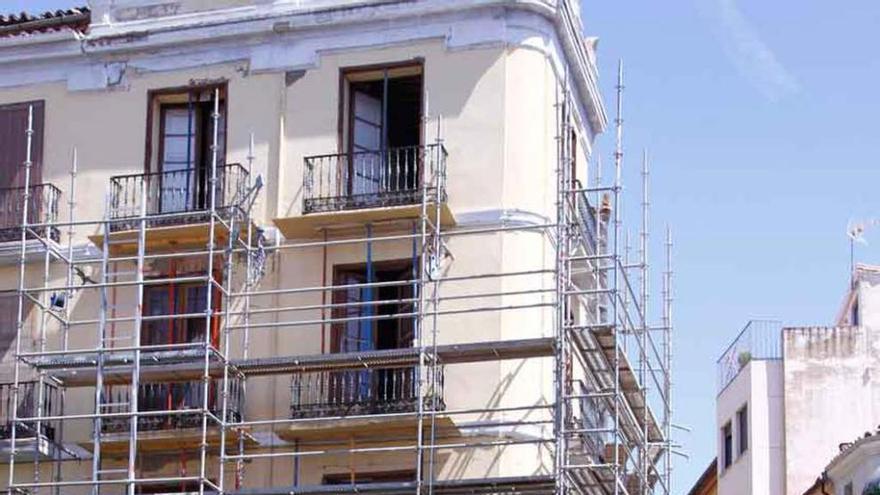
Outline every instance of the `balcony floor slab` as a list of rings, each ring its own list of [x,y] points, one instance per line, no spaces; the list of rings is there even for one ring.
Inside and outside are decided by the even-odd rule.
[[[318,237],[323,230],[343,230],[347,228],[359,228],[366,224],[372,224],[398,222],[410,220],[415,221],[421,217],[422,211],[421,203],[409,205],[375,208],[344,210],[331,212],[313,213],[288,217],[280,217],[273,220],[276,226],[286,239],[305,239]],[[456,225],[455,217],[447,204],[443,203],[440,208],[440,226],[445,227],[451,227]],[[428,205],[428,216],[433,222],[436,216],[434,206]]]

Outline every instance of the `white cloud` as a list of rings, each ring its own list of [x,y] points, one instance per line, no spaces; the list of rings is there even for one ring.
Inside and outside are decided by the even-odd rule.
[[[795,78],[779,61],[772,50],[763,42],[758,33],[737,5],[737,0],[710,0],[713,4],[712,11],[724,49],[727,55],[735,64],[740,73],[767,98],[775,101],[785,96],[799,92],[800,86]]]

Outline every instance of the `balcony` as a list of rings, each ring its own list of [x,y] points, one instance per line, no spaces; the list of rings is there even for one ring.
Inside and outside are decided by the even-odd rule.
[[[736,377],[745,366],[753,360],[778,360],[783,358],[782,341],[782,325],[780,321],[772,320],[753,320],[748,322],[718,360],[717,367],[718,393],[720,394]]]
[[[151,248],[190,246],[204,246],[207,242],[211,203],[211,174],[209,169],[203,167],[161,172],[115,176],[111,178],[109,214],[112,245],[119,246],[129,245],[129,251],[136,242],[142,213],[146,215],[147,245]],[[249,187],[249,173],[238,163],[218,166],[215,193],[216,211],[224,218],[231,218],[242,209]],[[217,225],[217,233],[222,239],[228,234],[223,225]],[[103,236],[93,236],[92,241],[99,245],[103,240]]]
[[[24,421],[14,422],[12,406],[14,399],[13,383],[0,384],[0,440],[10,440],[14,428],[17,440],[33,439],[38,430],[36,421]],[[19,382],[19,389],[16,414],[16,418],[32,418],[37,416],[37,408],[40,390],[40,382]],[[43,382],[43,416],[58,416],[60,409],[60,396],[56,386]],[[55,440],[55,427],[53,422],[39,422],[39,436],[51,440]]]
[[[27,201],[27,219],[29,224],[42,224],[43,226],[30,228],[31,231],[27,232],[27,239],[33,239],[39,236],[58,242],[60,237],[58,228],[46,225],[58,222],[58,204],[61,192],[53,184],[38,184],[28,187],[29,195]],[[25,187],[0,188],[0,242],[21,241],[21,228],[25,204]]]
[[[392,148],[382,151],[371,151],[309,156],[304,161],[303,199],[302,216],[276,219],[275,223],[286,237],[292,238],[312,236],[320,229],[335,225],[346,225],[389,220],[419,218],[423,200],[430,205],[440,204],[441,208],[441,224],[454,225],[454,219],[446,204],[447,199],[445,186],[447,152],[441,144],[430,145]],[[436,212],[429,207],[429,216]]]
[[[186,382],[146,383],[139,386],[138,407],[143,414],[138,419],[139,444],[146,450],[162,450],[196,444],[201,437],[202,411],[204,400],[204,385],[199,379]],[[131,417],[113,417],[101,419],[102,449],[107,452],[126,451],[131,426]],[[105,387],[103,414],[126,413],[130,412],[130,385],[111,385]],[[241,421],[244,403],[243,390],[239,379],[229,378],[226,421]],[[209,383],[208,412],[219,419],[223,419],[223,380],[215,379]],[[217,444],[220,437],[218,425],[209,418],[209,443]]]
[[[355,369],[307,372],[295,374],[292,379],[290,415],[292,419],[314,419],[329,418],[325,423],[312,421],[294,425],[287,435],[296,438],[313,435],[324,437],[335,434],[370,435],[370,426],[380,427],[384,432],[402,429],[411,429],[415,427],[415,414],[419,409],[418,367],[409,366],[393,368]],[[424,384],[422,400],[425,410],[445,410],[443,366],[427,371],[435,373],[433,383]],[[338,417],[355,417],[340,423]],[[363,418],[374,414],[376,418]],[[389,414],[396,415],[391,417],[381,417]]]

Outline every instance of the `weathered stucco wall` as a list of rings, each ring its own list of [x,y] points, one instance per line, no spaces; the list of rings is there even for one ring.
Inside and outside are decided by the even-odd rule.
[[[875,328],[867,326],[853,327],[822,327],[788,328],[784,330],[785,386],[786,494],[800,495],[812,484],[830,460],[837,454],[839,445],[875,428],[880,420],[880,379],[880,339]]]

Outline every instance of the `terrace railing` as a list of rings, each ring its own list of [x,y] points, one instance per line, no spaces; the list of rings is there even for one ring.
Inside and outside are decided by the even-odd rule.
[[[201,411],[204,397],[204,384],[200,381],[183,382],[147,383],[140,386],[138,400],[139,412],[175,412],[171,414],[144,415],[138,418],[138,429],[144,431],[154,431],[196,428],[201,426]],[[130,413],[130,386],[122,385],[105,386],[103,413]],[[241,383],[238,379],[230,378],[226,421],[239,421],[242,417],[244,398]],[[212,380],[209,385],[208,410],[217,417],[222,418],[222,402],[223,380]],[[130,431],[130,417],[114,417],[102,419],[102,432],[107,433],[122,433]]]
[[[782,359],[783,355],[782,342],[782,325],[780,321],[772,320],[753,320],[748,322],[718,360],[717,364],[718,382],[718,392],[722,392],[747,364],[753,360],[771,360]]]
[[[28,225],[34,224],[39,226],[29,228],[34,232],[27,232],[27,238],[33,238],[38,234],[45,238],[49,238],[57,242],[59,238],[59,230],[49,224],[55,223],[58,219],[58,205],[61,191],[51,183],[33,185],[28,188],[30,193],[27,201]],[[24,207],[25,187],[16,187],[14,188],[0,188],[0,242],[20,241]]]
[[[9,383],[0,384],[0,439],[10,439],[14,428],[16,432],[16,438],[34,438],[37,431],[37,421],[13,421],[13,407],[17,407],[16,418],[36,418],[39,400],[40,382],[19,382],[17,406],[13,406],[15,402],[13,384]],[[43,381],[43,417],[58,416],[60,411],[60,396],[57,387]],[[39,421],[39,430],[41,435],[51,440],[55,440],[55,421]]]
[[[155,217],[148,220],[149,227],[195,223],[207,221],[211,200],[211,168],[200,167],[187,169],[148,173],[115,176],[111,178],[111,220],[133,219],[131,222],[112,222],[112,230],[130,230],[138,227],[136,220],[145,209],[147,217]],[[242,205],[248,191],[248,171],[238,163],[218,166],[216,186],[216,207],[218,211],[230,213]],[[145,192],[146,208],[141,203]]]
[[[445,148],[438,143],[425,146],[416,146],[393,148],[382,151],[370,151],[311,156],[304,159],[304,213],[324,212],[406,205],[420,203],[422,199],[422,184],[426,185],[430,201],[445,201],[445,167],[447,154]]]
[[[417,368],[413,367],[359,370],[323,371],[297,374],[293,376],[291,391],[291,417],[296,418],[412,412],[418,410],[418,383]],[[433,406],[435,398],[438,409],[446,408],[443,399],[444,374],[442,366],[427,371],[435,373],[434,386],[429,386],[423,395],[424,405],[429,408]]]

